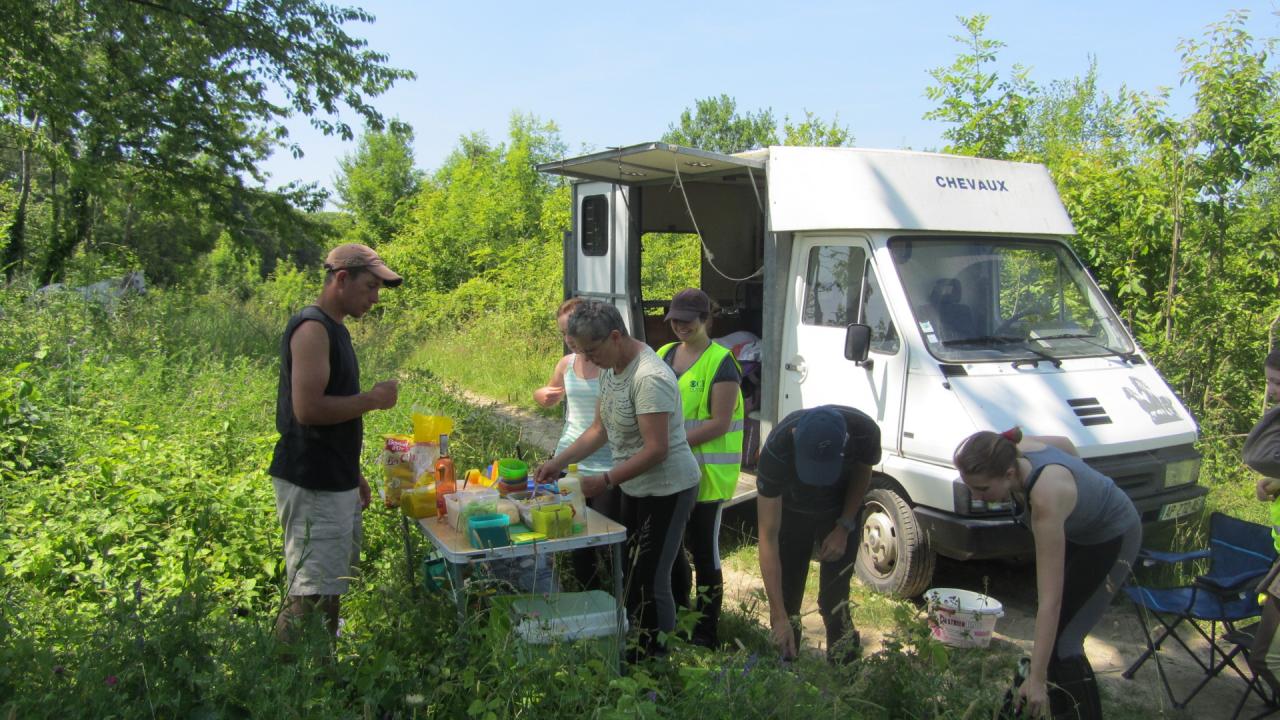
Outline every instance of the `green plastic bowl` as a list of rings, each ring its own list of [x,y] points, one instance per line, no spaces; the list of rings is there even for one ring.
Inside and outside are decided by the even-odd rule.
[[[521,460],[513,458],[507,458],[498,460],[498,473],[500,478],[511,480],[522,480],[527,478],[529,469],[528,464]]]

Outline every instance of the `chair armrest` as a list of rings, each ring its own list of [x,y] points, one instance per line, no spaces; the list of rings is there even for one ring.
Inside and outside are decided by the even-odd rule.
[[[1159,564],[1171,564],[1209,558],[1210,550],[1206,548],[1187,552],[1176,552],[1152,550],[1143,548],[1138,552],[1137,559],[1142,565],[1148,567]]]
[[[1255,569],[1229,576],[1199,576],[1192,583],[1214,593],[1225,594],[1233,594],[1250,589],[1266,574],[1267,568],[1259,570]]]

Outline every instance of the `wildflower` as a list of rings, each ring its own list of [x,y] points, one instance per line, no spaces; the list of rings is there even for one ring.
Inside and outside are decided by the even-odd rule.
[[[741,673],[742,676],[745,676],[751,671],[758,661],[759,657],[757,653],[752,653],[745,664]]]
[[[425,703],[425,698],[423,695],[414,693],[405,696],[405,703],[410,706],[419,706]]]
[[[657,698],[656,690],[651,690],[647,693],[646,697],[649,702],[656,702]]]
[[[115,687],[118,683],[118,677],[114,675],[110,675],[105,678],[105,684],[109,687]]]

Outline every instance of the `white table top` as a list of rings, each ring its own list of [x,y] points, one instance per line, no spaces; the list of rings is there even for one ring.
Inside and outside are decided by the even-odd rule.
[[[417,522],[422,531],[449,563],[460,563],[524,557],[545,553],[553,553],[587,547],[603,546],[623,542],[626,537],[626,528],[588,507],[586,512],[587,526],[586,531],[572,536],[503,547],[478,549],[472,547],[466,535],[455,530],[450,523],[438,521],[436,517],[420,518]]]

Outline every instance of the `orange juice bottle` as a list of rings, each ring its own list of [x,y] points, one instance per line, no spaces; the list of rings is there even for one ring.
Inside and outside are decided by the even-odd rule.
[[[444,522],[446,513],[445,495],[457,492],[454,462],[448,452],[448,435],[443,433],[440,437],[440,455],[434,466],[436,481],[436,496],[437,514],[439,521]]]

